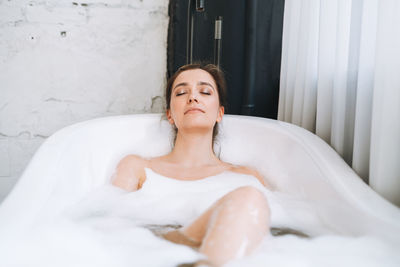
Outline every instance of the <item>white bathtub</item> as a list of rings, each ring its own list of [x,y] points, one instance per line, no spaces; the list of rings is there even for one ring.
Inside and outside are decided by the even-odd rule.
[[[313,134],[299,127],[286,123],[268,119],[241,116],[225,115],[221,127],[217,148],[222,160],[243,165],[252,166],[260,171],[277,192],[306,201],[307,205],[291,206],[290,213],[276,217],[273,227],[292,227],[307,233],[312,240],[325,236],[335,236],[345,238],[361,238],[367,236],[372,237],[389,248],[400,249],[400,210],[370,189],[325,142]],[[116,164],[124,155],[133,153],[145,156],[154,156],[166,153],[171,149],[171,129],[167,122],[162,120],[160,114],[145,114],[101,118],[87,121],[64,128],[47,139],[34,156],[13,190],[0,206],[0,251],[8,249],[8,264],[13,264],[20,244],[15,240],[25,240],[20,234],[35,229],[45,222],[50,224],[64,209],[69,207],[97,188],[108,183]],[[260,266],[270,259],[273,252],[260,254],[251,261],[231,264]],[[44,251],[34,252],[25,246],[26,251],[31,251],[31,260],[39,266],[52,265],[55,261],[43,262],[36,255]],[[364,258],[358,257],[350,266],[373,266],[374,261],[368,258],[368,252]],[[381,255],[387,260],[385,266],[396,266],[400,259],[390,254]],[[184,258],[174,257],[175,263],[196,258],[192,252],[185,250],[188,256]],[[167,266],[166,261],[160,265],[161,255],[158,263],[134,266]],[[171,249],[185,249],[167,242]],[[96,265],[89,259],[84,259],[83,263]],[[284,262],[275,261],[274,263],[285,267]],[[118,266],[110,255],[106,258]],[[118,265],[124,267],[129,260]],[[9,242],[14,242],[14,246],[9,246]],[[73,266],[73,262],[64,266]],[[306,242],[297,240],[289,242]],[[263,263],[260,255],[265,258]],[[173,260],[169,264],[173,266]]]

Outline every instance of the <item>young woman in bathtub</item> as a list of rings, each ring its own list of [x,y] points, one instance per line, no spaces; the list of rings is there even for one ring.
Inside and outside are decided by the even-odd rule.
[[[175,146],[169,154],[159,157],[146,159],[136,155],[128,155],[119,162],[112,184],[129,191],[139,190],[146,181],[145,167],[163,176],[187,182],[198,180],[224,173],[235,173],[244,174],[249,176],[263,185],[270,188],[258,172],[247,167],[234,165],[221,161],[215,154],[213,150],[213,144],[217,131],[217,123],[221,121],[224,114],[225,96],[225,82],[222,71],[214,65],[191,64],[181,67],[168,81],[166,91],[166,115],[168,120],[176,129]],[[164,234],[164,238],[173,242],[195,247],[209,259],[208,266],[220,266],[230,260],[249,254],[269,232],[270,209],[267,200],[261,191],[252,186],[241,186],[224,195],[189,224],[178,230],[171,231]]]

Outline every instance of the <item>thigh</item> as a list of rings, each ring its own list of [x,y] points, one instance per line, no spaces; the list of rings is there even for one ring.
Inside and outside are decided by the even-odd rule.
[[[234,207],[241,205],[247,201],[260,201],[265,202],[265,207],[269,210],[266,198],[263,195],[259,190],[253,187],[248,186],[244,186],[236,189],[228,193],[215,202],[213,205],[204,212],[189,225],[180,230],[181,233],[190,239],[196,242],[201,243],[207,231],[213,215],[218,208],[223,205],[227,203],[231,204]]]

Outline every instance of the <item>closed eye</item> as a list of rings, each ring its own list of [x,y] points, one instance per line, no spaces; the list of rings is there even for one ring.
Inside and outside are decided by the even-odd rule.
[[[177,93],[176,96],[180,96],[185,94],[187,92],[179,92],[181,93]]]
[[[210,95],[212,94],[208,92],[201,92],[201,94]]]

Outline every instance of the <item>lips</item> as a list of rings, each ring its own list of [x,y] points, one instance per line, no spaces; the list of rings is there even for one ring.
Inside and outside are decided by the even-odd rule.
[[[189,112],[194,111],[199,111],[203,113],[205,113],[202,109],[198,108],[191,108],[187,110],[183,113],[186,114]]]

